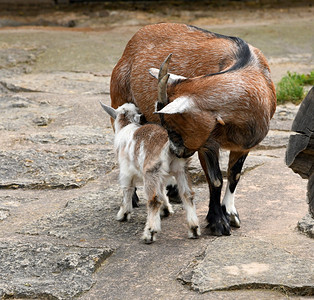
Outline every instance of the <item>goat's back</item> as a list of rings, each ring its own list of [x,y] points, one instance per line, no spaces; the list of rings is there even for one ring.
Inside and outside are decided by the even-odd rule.
[[[115,67],[112,73],[110,90],[112,102],[112,106],[116,108],[126,102],[131,102],[136,104],[148,120],[152,122],[159,122],[158,116],[153,115],[154,105],[157,98],[157,81],[148,74],[148,70],[153,67],[158,68],[169,53],[173,53],[172,59],[169,68],[169,72],[190,78],[226,71],[233,66],[236,65],[238,60],[243,60],[243,64],[238,64],[238,68],[245,67],[243,56],[247,54],[247,44],[240,39],[217,34],[191,26],[181,24],[164,23],[142,27],[129,41],[121,58]],[[256,68],[262,73],[269,73],[269,69],[266,60],[262,54],[258,52]],[[243,55],[238,51],[244,51]],[[251,45],[251,49],[255,49]]]
[[[168,135],[166,130],[158,124],[146,124],[141,126],[134,124],[129,124],[116,133],[115,140],[115,149],[119,159],[120,167],[123,163],[123,168],[131,170],[132,169],[137,170],[137,173],[144,173],[161,163],[168,163],[169,156],[168,154],[169,150]]]
[[[232,50],[237,50],[231,48],[232,42],[225,39],[219,39],[219,43],[213,41],[218,39],[212,34],[200,31],[183,24],[172,24],[164,23],[146,26],[139,30],[129,41],[121,58],[115,67],[112,73],[110,91],[112,102],[112,106],[116,108],[126,102],[130,102],[135,103],[140,106],[144,99],[154,103],[157,98],[156,80],[150,76],[148,72],[149,68],[154,67],[158,68],[169,53],[173,53],[172,61],[169,71],[187,77],[193,77],[211,73],[217,72],[231,65],[234,61]],[[149,108],[139,107],[145,116],[156,121],[156,117],[152,115],[153,110]],[[138,89],[145,92],[140,96]]]

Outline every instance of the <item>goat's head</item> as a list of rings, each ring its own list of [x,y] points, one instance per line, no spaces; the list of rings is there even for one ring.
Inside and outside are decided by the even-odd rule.
[[[170,61],[171,55],[169,55],[162,64],[159,70],[157,69],[150,69],[150,74],[158,79],[158,98],[155,109],[155,114],[159,114],[162,126],[166,127],[168,131],[174,132],[181,137],[184,146],[191,151],[195,151],[205,144],[211,132],[214,128],[217,122],[224,126],[225,124],[221,117],[207,112],[200,108],[195,91],[195,88],[200,87],[199,83],[203,76],[200,77],[188,78],[181,76],[168,73],[168,66]],[[170,93],[168,98],[167,91]]]
[[[126,103],[116,109],[115,109],[100,102],[101,105],[106,112],[115,120],[114,123],[115,130],[118,131],[122,128],[132,123],[138,124],[142,124],[144,122],[143,117],[143,116],[139,111],[139,110],[134,104],[130,103]]]

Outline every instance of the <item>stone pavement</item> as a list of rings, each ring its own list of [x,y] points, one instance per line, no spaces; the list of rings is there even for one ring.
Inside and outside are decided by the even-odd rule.
[[[208,188],[196,157],[194,157],[190,169],[196,194],[197,210],[202,226],[202,237],[197,240],[188,240],[182,204],[174,204],[175,215],[162,220],[162,231],[153,245],[145,245],[139,240],[147,217],[143,192],[139,187],[140,203],[129,223],[118,223],[115,218],[122,194],[117,183],[118,170],[112,149],[113,135],[109,120],[99,107],[99,100],[109,104],[109,91],[110,71],[127,40],[133,31],[126,28],[96,33],[46,31],[42,30],[0,30],[0,135],[0,297],[43,299],[175,299],[279,299],[290,297],[313,296],[314,284],[313,240],[296,229],[298,221],[307,214],[306,193],[306,182],[284,165],[285,148],[290,134],[291,123],[299,107],[290,104],[278,107],[267,138],[248,156],[237,192],[237,207],[242,223],[241,229],[233,229],[231,237],[212,237],[207,234],[205,220],[208,204]],[[66,37],[65,47],[82,42],[82,49],[100,44],[100,40],[117,40],[120,33],[120,45],[113,47],[114,53],[107,53],[105,65],[99,66],[99,56],[94,63],[86,59],[89,53],[81,53],[75,48],[67,61],[56,66],[52,63]],[[225,174],[227,154],[223,152],[221,156],[222,169]]]

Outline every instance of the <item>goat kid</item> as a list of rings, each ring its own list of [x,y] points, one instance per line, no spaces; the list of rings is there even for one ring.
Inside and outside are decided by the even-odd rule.
[[[197,151],[201,165],[206,176],[210,192],[209,210],[206,218],[212,235],[230,235],[230,225],[240,227],[240,219],[235,206],[235,193],[243,164],[250,150],[263,140],[269,129],[269,123],[275,111],[276,105],[276,94],[266,59],[260,51],[239,38],[214,33],[197,27],[180,24],[163,23],[142,27],[129,41],[122,56],[112,72],[110,89],[111,106],[115,108],[127,102],[135,103],[148,121],[154,123],[160,123],[167,128],[170,139],[177,148],[177,156],[186,157]],[[218,158],[220,148],[230,150],[228,173],[228,182],[225,195],[221,204],[220,200],[223,181]],[[161,77],[156,67],[160,66],[169,53],[173,54],[169,65],[170,71],[165,67]],[[161,103],[157,108],[159,115],[154,114],[156,98],[160,93]],[[148,69],[153,77],[158,77],[162,87],[157,91],[155,79],[148,74]]]
[[[167,132],[164,128],[156,124],[148,124],[142,125],[140,120],[141,116],[138,109],[134,104],[128,103],[114,109],[101,103],[102,107],[114,120],[115,137],[114,140],[114,148],[119,162],[120,172],[119,177],[120,185],[123,190],[123,199],[116,220],[123,221],[129,220],[132,209],[132,197],[134,193],[137,181],[143,179],[144,185],[144,190],[147,200],[147,220],[142,239],[147,243],[151,243],[155,241],[156,237],[156,233],[160,232],[161,228],[160,212],[162,207],[166,216],[173,213],[172,207],[168,200],[165,191],[166,184],[170,176],[174,176],[176,179],[180,196],[187,214],[188,230],[188,234],[189,238],[197,238],[200,234],[200,228],[193,199],[194,193],[191,188],[191,184],[188,176],[187,169],[188,160],[176,157],[171,150]]]

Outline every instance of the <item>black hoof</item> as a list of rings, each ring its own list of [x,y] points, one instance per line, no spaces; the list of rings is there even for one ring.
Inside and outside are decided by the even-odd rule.
[[[167,191],[167,195],[169,199],[169,202],[174,203],[180,203],[182,202],[180,197],[179,194],[178,188],[177,185],[169,185],[166,187]]]
[[[208,222],[207,228],[210,229],[211,234],[215,236],[223,236],[221,235],[229,236],[231,233],[230,225],[228,220],[224,214],[218,215],[208,214],[206,218]]]
[[[238,213],[235,213],[231,214],[227,213],[226,208],[223,204],[222,208],[223,212],[227,219],[230,225],[231,226],[236,228],[240,228],[241,221],[239,217]]]
[[[127,222],[128,220],[128,215],[130,214],[126,213],[122,216],[124,217],[118,221],[123,222]]]
[[[132,196],[132,207],[135,208],[139,207],[139,199],[136,192],[137,188],[136,187]]]
[[[166,207],[163,208],[163,212],[162,216],[166,218],[167,217],[170,215],[169,209]]]
[[[144,239],[144,243],[146,244],[150,244],[156,241],[155,240],[156,231],[150,231],[150,237],[145,237]]]
[[[199,226],[195,226],[191,228],[193,235],[192,233],[191,239],[198,239],[199,237],[199,232],[198,234],[199,228]]]
[[[154,241],[151,239],[144,239],[144,243],[147,244],[152,244]]]

